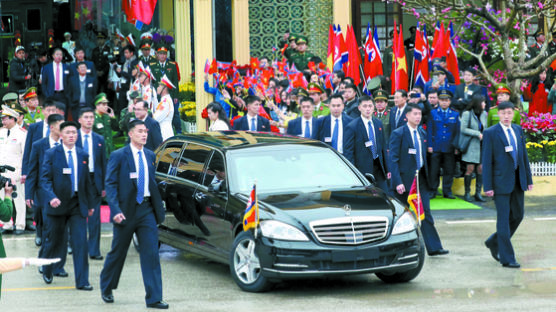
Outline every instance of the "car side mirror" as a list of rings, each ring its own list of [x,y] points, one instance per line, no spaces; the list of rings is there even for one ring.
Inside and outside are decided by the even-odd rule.
[[[365,176],[370,183],[374,185],[376,184],[376,179],[373,174],[369,173],[365,173]]]

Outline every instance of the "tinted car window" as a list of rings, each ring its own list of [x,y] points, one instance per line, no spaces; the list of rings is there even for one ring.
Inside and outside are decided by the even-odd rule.
[[[176,158],[178,158],[181,151],[185,143],[183,142],[168,142],[165,146],[163,151],[157,154],[158,158],[157,172],[167,174],[171,174],[170,172],[172,164]]]
[[[211,149],[200,145],[194,144],[189,144],[184,150],[176,165],[177,169],[177,173],[176,176],[196,183],[200,183],[205,163],[208,159],[208,157],[211,153]]]
[[[203,182],[203,185],[208,186],[212,184],[219,184],[224,181],[226,176],[224,160],[222,154],[218,152],[214,152],[214,153],[210,161],[205,174]]]

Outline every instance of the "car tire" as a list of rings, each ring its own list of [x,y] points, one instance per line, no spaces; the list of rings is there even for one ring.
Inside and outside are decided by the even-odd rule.
[[[424,264],[425,258],[425,249],[423,240],[421,237],[420,242],[420,247],[418,255],[419,263],[417,267],[408,271],[391,274],[381,273],[376,273],[376,276],[381,280],[386,283],[404,283],[408,282],[412,280],[418,276]]]
[[[255,242],[252,232],[248,231],[246,232],[242,232],[235,238],[229,260],[230,271],[235,282],[242,290],[249,292],[263,292],[269,289],[271,285],[270,281],[262,275],[262,269],[260,265],[259,257],[256,253]]]

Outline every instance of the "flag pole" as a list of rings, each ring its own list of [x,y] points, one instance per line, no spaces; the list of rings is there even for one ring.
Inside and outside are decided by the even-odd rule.
[[[420,227],[421,225],[421,217],[420,219],[421,214],[420,209],[421,211],[421,200],[419,184],[419,168],[418,170],[417,168],[415,177],[416,181],[416,186],[417,200],[417,207],[418,223]]]
[[[414,73],[416,61],[414,56],[413,61],[411,74],[409,88],[411,90],[413,86],[414,80],[413,82],[414,77]]]
[[[258,235],[259,219],[259,211],[256,187],[257,185],[257,179],[254,180],[255,194],[255,200],[256,206],[255,208],[256,218],[254,232],[254,239],[256,240]]]

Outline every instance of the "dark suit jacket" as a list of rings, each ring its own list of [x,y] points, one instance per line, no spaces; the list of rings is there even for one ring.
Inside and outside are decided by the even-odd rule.
[[[234,121],[233,126],[233,130],[237,130],[248,131],[250,130],[250,125],[248,124],[249,120],[247,116],[247,115],[244,116],[239,118]],[[271,130],[269,121],[265,118],[264,118],[259,115],[257,117],[257,131],[262,132],[270,132]]]
[[[331,142],[324,142],[327,140],[324,138],[331,138],[332,136],[332,128],[331,124],[332,116],[328,115],[324,117],[319,119],[319,126],[317,139],[330,145],[331,145]],[[348,125],[353,119],[343,113],[342,116],[342,124],[343,136],[345,139],[345,135],[346,131]]]
[[[70,107],[79,107],[80,102],[81,90],[80,84],[79,75],[75,76],[73,75],[68,84],[68,88],[65,92],[68,98]],[[87,75],[85,81],[85,102],[89,107],[94,108],[93,100],[97,94],[97,81],[94,77]]]
[[[104,138],[100,135],[91,131],[92,136],[92,140],[94,168],[94,173],[95,195],[99,197],[104,189],[104,183],[106,172],[106,158],[105,145]],[[81,133],[79,130],[76,145],[83,149],[83,143],[81,139]]]
[[[117,71],[116,73],[119,77],[123,77],[127,80],[125,84],[122,84],[122,89],[127,89],[125,90],[126,92],[128,88],[129,90],[129,86],[133,81],[134,79],[132,75],[131,74],[132,70],[138,65],[139,61],[140,60],[136,58],[136,59],[130,62],[130,65],[127,73],[123,69],[123,64],[122,66],[122,70],[118,75]],[[127,88],[123,88],[126,86],[127,86]],[[125,63],[125,58],[124,61]]]
[[[63,174],[63,169],[68,168],[68,164],[66,160],[66,156],[62,145],[60,145],[46,151],[40,173],[40,186],[43,192],[43,198],[46,204],[46,214],[53,215],[63,215],[69,213],[71,208],[67,204],[72,197],[73,193],[72,183],[70,174]],[[82,217],[87,217],[90,205],[93,201],[93,192],[88,172],[88,155],[80,148],[76,146],[75,150],[76,152],[78,180],[79,208]],[[53,198],[58,198],[61,202],[60,206],[56,208],[51,207],[49,203]]]
[[[96,81],[97,76],[95,66],[93,62],[85,60],[84,62],[86,63],[87,67],[87,76],[93,77]],[[70,73],[73,77],[77,77],[79,75],[77,71],[77,62],[74,62],[70,64],[69,63]]]
[[[390,145],[389,156],[390,160],[389,167],[391,173],[392,187],[395,189],[398,184],[403,184],[407,192],[409,192],[417,169],[417,162],[415,154],[409,154],[409,148],[415,149],[412,136],[407,126],[403,126],[393,131],[390,138]],[[425,139],[426,135],[425,131],[422,128],[418,128],[421,144],[421,153],[423,161],[423,170],[420,172],[424,172],[428,182],[428,168],[426,158],[427,154],[426,153],[427,144]]]
[[[292,120],[288,122],[287,132],[286,133],[290,135],[300,136],[303,132],[303,127],[302,123],[303,121],[303,117],[299,117],[297,118]],[[311,135],[311,139],[317,139],[318,137],[319,122],[318,118],[313,117],[312,120]]]
[[[53,68],[53,61],[43,67],[42,72],[42,83],[41,83],[43,95],[47,98],[54,96],[55,86],[55,80]],[[67,91],[67,87],[70,79],[70,70],[67,64],[62,63],[63,70],[61,74],[63,77],[63,85],[64,91]]]
[[[118,213],[123,213],[126,218],[129,219],[134,217],[136,208],[137,182],[137,178],[131,179],[129,174],[137,172],[133,156],[129,144],[112,153],[108,162],[106,181],[105,179],[106,198],[110,207],[111,215],[111,221]],[[149,189],[156,222],[159,224],[164,221],[165,215],[160,193],[155,178],[154,161],[155,163],[155,154],[151,151],[147,149],[143,149],[148,166],[149,178]]]
[[[27,178],[25,182],[25,198],[35,200],[35,194],[40,202],[42,192],[40,191],[39,182],[41,165],[43,162],[45,152],[50,148],[49,137],[40,139],[32,144],[28,164],[28,169]]]
[[[361,117],[350,122],[344,134],[344,147],[344,156],[352,163],[363,173],[374,173],[374,165],[371,147],[366,147],[365,143],[369,141],[368,133]],[[372,119],[375,136],[376,148],[381,166],[380,170],[382,170],[385,178],[388,171],[386,165],[387,153],[386,155],[387,148],[384,137],[384,131],[382,122],[378,119],[374,118]]]
[[[163,142],[159,123],[155,120],[149,116],[148,115],[144,122],[148,130],[148,135],[146,143],[144,147],[152,151],[156,151],[154,150]]]
[[[516,181],[515,171],[513,169],[514,165],[514,161],[510,152],[506,152],[506,147],[511,146],[506,137],[503,128],[499,123],[483,131],[483,148],[482,155],[484,191],[494,190],[494,194],[510,194],[517,182],[523,191],[528,190],[528,185],[533,185],[532,180],[528,157],[525,144],[525,139],[521,127],[512,123],[512,128],[515,134],[517,141],[516,143],[518,151],[518,165],[519,181]]]
[[[456,90],[452,102],[451,106],[457,111],[462,112],[475,94],[482,94],[482,90],[481,86],[473,84],[469,85],[467,95],[465,92],[465,83],[461,84],[456,86]]]
[[[396,106],[392,107],[389,113],[390,115],[389,120],[390,130],[390,134],[396,129],[407,124],[407,120],[406,116],[405,116],[408,110],[408,106],[407,103],[399,119],[397,125],[395,121],[396,119],[396,115],[398,111],[398,107]]]
[[[345,112],[350,118],[355,119],[359,117],[360,116],[360,112],[358,108],[359,102],[360,101],[356,98],[350,102],[345,103]]]
[[[41,121],[29,125],[26,138],[22,163],[22,175],[27,175],[29,171],[29,160],[32,147],[33,143],[43,138],[43,129],[45,121]]]

